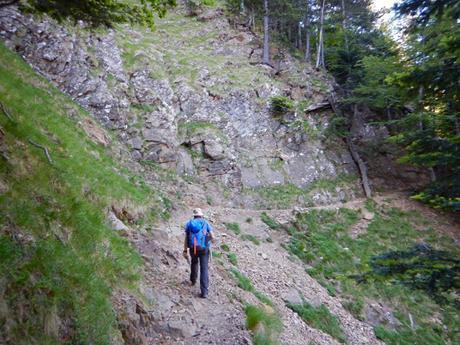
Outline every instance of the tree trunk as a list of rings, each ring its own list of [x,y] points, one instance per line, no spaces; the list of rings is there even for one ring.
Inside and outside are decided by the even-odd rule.
[[[347,33],[346,28],[347,26],[346,17],[345,0],[343,0],[341,1],[342,5],[342,13],[343,17],[342,22],[342,27],[344,34],[344,40],[346,52],[349,53],[349,46]]]
[[[240,14],[244,15],[246,11],[245,10],[244,0],[241,0],[240,3]]]
[[[370,198],[372,194],[370,186],[367,172],[367,168],[364,162],[361,158],[354,145],[351,136],[350,132],[346,138],[347,145],[349,149],[351,155],[356,164],[357,164],[360,175],[363,188],[366,198]],[[357,114],[357,109],[358,109],[357,105],[354,105],[352,122],[352,124]]]
[[[346,139],[347,144],[352,157],[358,167],[361,178],[361,180],[363,188],[366,198],[371,198],[371,189],[369,183],[367,172],[367,168],[364,162],[361,158],[356,150],[354,145],[350,136],[347,136]]]
[[[324,51],[323,36],[323,30],[324,18],[325,0],[322,0],[321,11],[320,20],[319,35],[318,44],[317,55],[316,64],[316,68],[324,67],[324,56],[323,49]]]
[[[309,5],[309,1],[307,1],[306,8],[305,18],[304,23],[306,35],[305,36],[305,60],[308,64],[309,63],[311,62],[311,58],[310,33],[310,26]]]
[[[306,31],[306,40],[305,57],[305,61],[308,63],[312,62],[311,61],[311,52],[310,39],[310,35],[309,28],[307,28]]]
[[[264,0],[264,20],[263,18],[264,25],[264,34],[263,53],[262,62],[265,64],[269,65],[269,17],[268,0]]]
[[[298,34],[297,47],[298,49],[302,49],[302,29],[301,24],[302,23],[298,22]]]

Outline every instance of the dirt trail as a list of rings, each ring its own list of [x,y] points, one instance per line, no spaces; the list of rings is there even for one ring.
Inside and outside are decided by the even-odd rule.
[[[183,225],[190,217],[190,210],[178,210],[172,214],[171,220],[162,224],[149,235],[138,235],[131,239],[146,260],[144,285],[149,292],[154,303],[150,311],[143,311],[153,328],[145,323],[146,344],[222,344],[235,345],[251,343],[251,336],[245,328],[244,302],[255,304],[260,303],[253,294],[238,287],[230,271],[232,265],[225,259],[213,258],[210,267],[210,297],[205,300],[198,298],[199,286],[191,287],[188,282],[189,266],[182,257],[183,239]],[[350,344],[382,344],[375,336],[371,326],[354,318],[342,305],[339,299],[331,296],[318,282],[306,273],[304,264],[292,256],[281,245],[289,240],[288,233],[272,230],[259,219],[262,211],[283,224],[293,218],[295,212],[305,212],[309,209],[283,210],[252,210],[217,207],[203,207],[203,211],[214,228],[216,239],[215,248],[219,248],[222,244],[226,244],[237,257],[236,268],[250,279],[256,290],[261,292],[272,300],[276,311],[280,315],[284,327],[279,339],[281,344],[293,345],[308,344],[339,344],[337,340],[303,322],[298,315],[286,307],[286,301],[299,301],[303,298],[311,304],[316,305],[324,304],[338,318]],[[225,228],[225,223],[239,223],[242,233],[255,236],[261,240],[259,245],[245,240]],[[342,207],[357,209],[363,208],[365,199],[357,199],[348,203],[308,208],[312,209],[334,209]],[[396,196],[392,195],[376,199],[382,203]],[[364,231],[360,220],[353,231]],[[269,237],[271,242],[265,241]]]

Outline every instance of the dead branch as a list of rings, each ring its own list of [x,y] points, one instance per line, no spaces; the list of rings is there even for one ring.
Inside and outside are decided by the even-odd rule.
[[[0,102],[0,108],[4,114],[11,122],[15,123],[15,120],[14,119],[8,111],[2,102]]]
[[[363,160],[362,160],[355,147],[350,136],[346,136],[346,140],[348,147],[353,159],[357,165],[361,176],[362,185],[367,199],[371,197],[371,190],[367,173],[367,168]]]
[[[39,144],[35,142],[30,139],[29,138],[29,143],[36,147],[41,149],[43,150],[48,161],[52,166],[53,164],[53,162],[49,153],[48,149],[46,147]]]

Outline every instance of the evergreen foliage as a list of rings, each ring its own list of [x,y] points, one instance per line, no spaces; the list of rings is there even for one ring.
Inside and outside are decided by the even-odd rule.
[[[425,291],[434,297],[438,302],[442,303],[447,302],[443,294],[451,292],[458,296],[460,292],[460,259],[454,257],[452,253],[446,251],[433,249],[430,245],[424,244],[417,244],[408,250],[396,251],[391,251],[371,258],[370,263],[373,273],[371,276],[381,276],[394,281],[402,283],[412,288]],[[460,299],[455,302],[460,308]]]
[[[60,21],[69,18],[75,21],[82,20],[87,22],[94,27],[101,26],[111,27],[117,23],[126,23],[147,25],[152,28],[154,27],[154,17],[156,13],[161,17],[165,15],[168,7],[175,6],[176,0],[135,0],[131,1],[115,0],[80,0],[76,1],[54,0],[27,0],[27,4],[22,7],[28,11],[36,11],[41,13],[45,13]]]

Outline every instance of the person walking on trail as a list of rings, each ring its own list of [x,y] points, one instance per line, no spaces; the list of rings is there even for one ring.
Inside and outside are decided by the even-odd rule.
[[[200,268],[200,287],[201,293],[200,297],[207,298],[209,285],[208,268],[210,249],[210,242],[214,239],[212,227],[204,218],[204,214],[200,208],[193,209],[193,218],[188,221],[185,225],[185,230],[184,249],[183,254],[185,259],[189,260],[189,253],[191,258],[191,268],[190,279],[192,286],[195,285],[198,274],[198,264]]]

